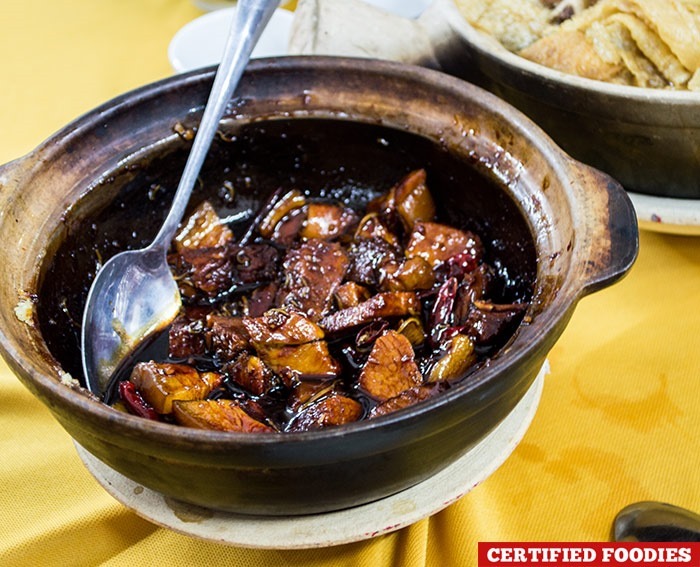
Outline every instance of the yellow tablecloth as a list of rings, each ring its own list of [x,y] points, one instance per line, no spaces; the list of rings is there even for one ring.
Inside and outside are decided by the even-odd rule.
[[[157,527],[130,512],[106,494],[81,463],[69,437],[6,367],[0,364],[0,565],[9,565],[353,565],[475,565],[478,541],[607,541],[613,517],[620,508],[634,501],[655,499],[700,511],[700,238],[642,233],[640,257],[629,276],[617,285],[584,299],[550,356],[551,368],[535,420],[517,450],[493,476],[447,510],[401,531],[365,542],[312,551],[256,551],[204,542]],[[21,156],[75,117],[120,93],[171,74],[166,52],[170,38],[182,25],[201,14],[188,0],[3,0],[0,10],[0,164]]]

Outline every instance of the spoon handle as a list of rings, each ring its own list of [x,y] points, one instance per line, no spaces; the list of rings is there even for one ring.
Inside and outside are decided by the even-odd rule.
[[[219,123],[248,62],[252,51],[260,35],[279,4],[280,0],[238,0],[234,17],[220,63],[187,161],[169,212],[158,234],[149,248],[160,248],[167,250],[183,217],[198,176],[217,130]]]

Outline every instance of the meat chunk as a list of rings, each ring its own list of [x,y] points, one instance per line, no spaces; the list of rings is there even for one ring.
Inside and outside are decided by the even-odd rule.
[[[175,249],[179,252],[185,249],[193,249],[219,247],[233,240],[233,233],[221,220],[214,208],[208,201],[203,201],[190,215],[174,239]]]
[[[184,314],[177,317],[172,323],[168,332],[168,348],[170,357],[177,359],[186,359],[191,357],[203,355],[206,351],[206,342],[205,337],[206,325],[202,319],[192,319]]]
[[[231,360],[245,350],[250,346],[250,342],[248,333],[241,317],[231,317],[211,314],[207,316],[207,323],[208,329],[206,334],[209,350],[215,353],[220,360],[225,361]]]
[[[284,281],[276,297],[276,305],[305,313],[313,321],[318,321],[331,307],[333,294],[344,278],[348,265],[348,258],[340,243],[311,239],[288,251],[283,263]]]
[[[406,231],[410,232],[417,221],[432,221],[436,214],[436,210],[434,202],[426,183],[426,171],[423,169],[418,169],[410,173],[398,183],[394,190],[395,194],[395,204],[397,212]]]
[[[372,408],[368,416],[370,419],[389,414],[404,408],[409,407],[421,401],[428,399],[440,391],[435,385],[425,385],[411,388],[402,392],[398,395]]]
[[[180,276],[179,280],[180,286],[190,286],[210,297],[214,297],[224,292],[250,284],[270,282],[277,276],[278,251],[270,245],[264,244],[239,245],[231,243],[226,245],[211,248],[193,249],[185,249],[180,253],[176,271]],[[192,296],[192,291],[183,293],[187,296]]]
[[[318,323],[328,334],[334,334],[346,331],[358,326],[363,325],[382,318],[418,315],[421,307],[419,299],[414,292],[388,292],[377,294],[365,301],[355,306],[339,310],[325,317]]]
[[[310,405],[300,412],[290,423],[287,430],[291,432],[316,430],[332,426],[336,426],[356,421],[362,417],[363,413],[362,405],[358,401],[338,393],[334,393]]]
[[[209,248],[197,249],[183,248],[178,255],[169,256],[169,262],[176,278],[181,294],[186,297],[196,297],[199,293],[212,297],[229,289],[233,283],[232,273],[233,267],[233,260],[229,254],[227,245]]]
[[[283,246],[291,246],[298,238],[306,220],[306,211],[302,208],[293,210],[278,222],[270,238],[273,241]]]
[[[255,396],[261,396],[265,394],[279,386],[280,382],[271,370],[263,362],[259,357],[253,355],[243,354],[237,358],[235,362],[225,367],[227,375],[237,384]]]
[[[361,240],[352,244],[349,249],[350,264],[347,275],[347,279],[366,286],[377,287],[382,279],[386,266],[399,265],[400,255],[396,248],[381,238],[375,238],[370,240]]]
[[[427,290],[433,287],[435,280],[435,276],[433,268],[426,260],[419,256],[405,259],[403,262],[384,266],[382,275],[381,288],[390,291],[408,291]]]
[[[310,203],[307,208],[307,213],[306,220],[300,233],[300,236],[305,239],[314,239],[331,240],[347,233],[356,225],[358,220],[357,216],[352,209],[331,203]]]
[[[277,276],[277,271],[279,259],[279,252],[273,247],[267,244],[249,244],[245,245],[229,245],[228,247],[230,256],[234,258],[234,285],[257,284],[275,280]]]
[[[330,394],[336,390],[338,381],[334,380],[305,380],[296,382],[287,399],[287,406],[292,412],[297,413],[302,409],[312,403]]]
[[[417,221],[432,221],[436,213],[435,204],[426,183],[427,175],[425,169],[419,169],[410,172],[388,191],[370,202],[367,208],[368,212],[378,214],[388,226],[397,231],[403,230],[410,232]]]
[[[391,232],[382,221],[378,213],[369,213],[361,220],[355,232],[355,240],[370,240],[381,239],[394,248],[398,249],[400,246],[399,238]]]
[[[369,202],[366,209],[368,213],[374,213],[385,219],[389,219],[394,215],[396,210],[395,201],[395,192],[396,186],[394,185],[387,191],[376,197]]]
[[[483,301],[475,301],[466,319],[466,326],[469,330],[469,334],[477,345],[493,345],[509,334],[525,311],[527,306],[523,304],[495,304]]]
[[[272,237],[276,228],[282,220],[293,212],[298,210],[305,205],[306,201],[305,197],[299,190],[293,189],[285,194],[275,202],[272,205],[267,213],[261,221],[258,227],[258,231],[263,237],[268,238]]]
[[[160,414],[167,414],[171,412],[174,400],[199,400],[204,398],[216,387],[220,384],[222,378],[221,374],[210,372],[199,372],[194,368],[185,364],[159,363],[151,361],[136,364],[130,376],[130,380],[148,403]]]
[[[343,309],[356,306],[370,298],[371,294],[367,288],[354,282],[346,282],[338,287],[335,294],[336,303],[339,309]]]
[[[418,221],[415,225],[405,252],[407,258],[417,257],[424,259],[434,268],[453,257],[465,253],[469,253],[475,258],[483,257],[482,245],[477,236],[471,233],[450,227],[439,223]]]
[[[253,317],[258,317],[268,310],[273,307],[276,294],[279,286],[276,281],[256,288],[251,294],[250,298],[247,302],[247,315]]]
[[[242,323],[255,349],[263,349],[272,346],[299,345],[323,339],[325,335],[322,329],[315,323],[301,313],[279,309],[273,309],[266,312],[260,317],[243,317]]]
[[[359,387],[373,399],[383,402],[397,396],[402,392],[422,384],[422,377],[414,359],[414,351],[408,339],[395,331],[387,331],[377,339],[363,368],[358,379]]]
[[[251,417],[241,406],[238,401],[221,399],[222,400],[176,401],[173,405],[173,416],[180,425],[199,429],[203,429],[249,433],[270,433],[275,431],[273,428]]]
[[[285,345],[281,346],[265,345],[259,347],[258,354],[266,364],[276,372],[280,372],[286,376],[285,371],[291,370],[297,375],[318,378],[325,378],[338,376],[341,371],[341,366],[330,354],[326,341],[317,341],[299,345]]]

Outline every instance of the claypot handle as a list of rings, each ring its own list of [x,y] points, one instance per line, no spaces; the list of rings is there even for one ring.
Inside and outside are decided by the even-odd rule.
[[[0,166],[0,211],[5,211],[7,202],[15,195],[19,188],[21,180],[27,164],[28,156],[23,156]]]
[[[576,214],[579,218],[578,237],[583,239],[582,245],[583,293],[588,294],[610,285],[628,273],[637,257],[639,246],[639,234],[636,214],[632,202],[624,188],[614,179],[601,171],[574,161],[574,172],[579,182],[574,184],[580,198]]]

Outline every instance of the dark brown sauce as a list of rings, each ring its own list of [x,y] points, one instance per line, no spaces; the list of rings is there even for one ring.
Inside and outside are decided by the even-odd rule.
[[[238,236],[242,235],[259,207],[273,190],[299,188],[315,198],[337,200],[359,210],[372,198],[385,191],[407,172],[421,167],[427,170],[430,189],[438,208],[438,221],[478,233],[486,246],[486,260],[497,269],[497,286],[491,293],[493,300],[505,303],[530,302],[536,271],[536,255],[532,236],[519,208],[478,164],[459,159],[431,140],[380,126],[335,120],[297,119],[258,122],[242,126],[236,133],[215,140],[190,203],[194,206],[207,198]],[[93,191],[109,191],[117,194],[108,206],[85,217],[80,202],[66,217],[66,235],[44,267],[38,311],[41,330],[49,349],[64,369],[83,382],[79,346],[81,317],[89,286],[100,264],[119,251],[142,247],[151,241],[163,220],[175,190],[190,146],[178,139],[112,173]],[[167,341],[161,336],[129,361],[167,359]],[[210,361],[201,361],[200,367],[206,368]]]

